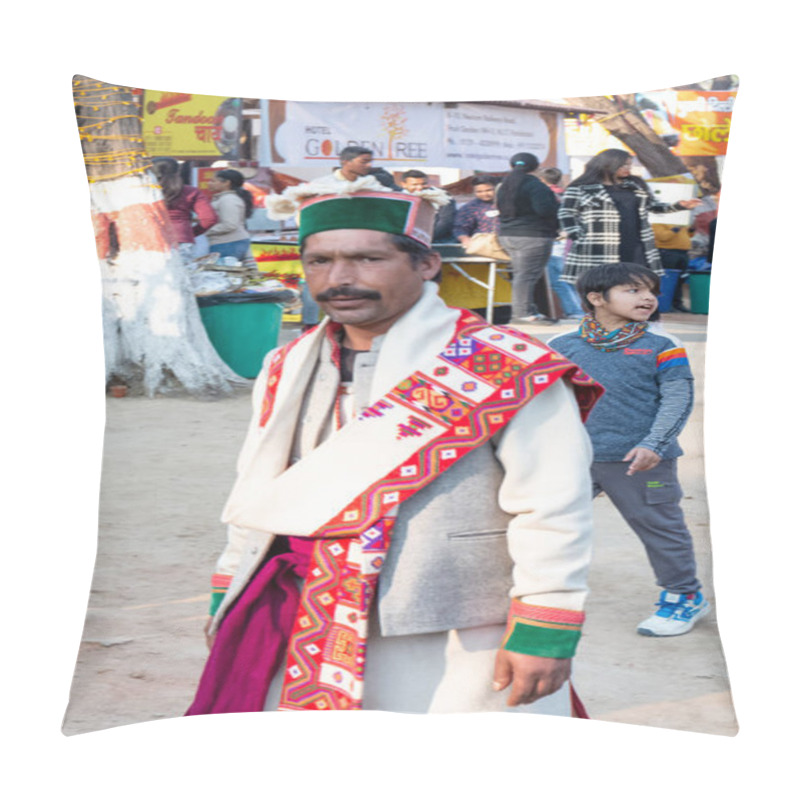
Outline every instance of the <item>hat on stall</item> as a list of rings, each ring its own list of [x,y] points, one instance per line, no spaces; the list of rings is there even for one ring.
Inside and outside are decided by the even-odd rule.
[[[449,202],[449,196],[440,189],[430,188],[414,194],[374,190],[373,185],[366,187],[359,181],[338,181],[334,184],[328,180],[290,187],[280,196],[268,196],[266,203],[269,216],[274,219],[287,219],[299,213],[299,242],[314,233],[340,229],[366,229],[407,236],[427,246],[431,245],[436,209]]]

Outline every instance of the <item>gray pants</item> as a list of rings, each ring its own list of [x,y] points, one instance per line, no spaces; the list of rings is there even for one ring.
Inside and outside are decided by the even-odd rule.
[[[499,242],[511,258],[512,280],[512,318],[516,319],[540,313],[534,301],[534,288],[544,272],[552,251],[553,239],[521,236],[499,236]]]
[[[696,575],[696,566],[692,539],[679,504],[683,494],[678,480],[676,458],[660,462],[655,468],[627,476],[628,462],[593,462],[591,469],[594,497],[603,490],[628,524],[640,538],[656,577],[657,584],[668,591],[682,594],[696,592],[701,586]]]

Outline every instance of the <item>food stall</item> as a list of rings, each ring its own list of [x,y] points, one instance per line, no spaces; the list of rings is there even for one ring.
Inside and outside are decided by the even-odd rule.
[[[297,242],[285,237],[269,235],[253,235],[251,239],[251,251],[259,271],[265,279],[279,281],[287,288],[297,292],[299,296],[304,278]],[[284,310],[283,319],[287,322],[300,322],[300,306],[296,303],[287,306]]]

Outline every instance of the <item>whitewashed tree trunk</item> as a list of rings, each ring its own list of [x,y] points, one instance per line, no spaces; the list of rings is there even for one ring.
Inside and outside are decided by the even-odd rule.
[[[169,220],[163,196],[141,144],[141,124],[133,91],[79,76],[73,80],[76,109],[90,184],[91,210],[102,280],[103,324],[107,382],[120,380],[150,396],[184,391],[199,397],[211,398],[230,394],[235,386],[248,384],[225,364],[208,339]]]
[[[90,194],[102,280],[104,336],[107,380],[120,379],[132,385],[140,384],[148,396],[181,388],[193,395],[210,396],[230,393],[233,385],[245,383],[220,358],[207,337],[182,259],[161,230],[163,200],[159,189],[150,173],[91,183]],[[101,250],[108,252],[111,224],[114,228],[119,250],[108,259]]]

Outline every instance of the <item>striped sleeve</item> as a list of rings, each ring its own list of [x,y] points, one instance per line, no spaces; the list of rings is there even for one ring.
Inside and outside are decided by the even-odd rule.
[[[656,369],[655,378],[659,385],[660,400],[656,415],[648,435],[638,445],[649,449],[660,455],[675,441],[687,422],[693,406],[694,398],[693,378],[686,351],[679,340],[669,335],[665,343],[666,347],[656,356]]]
[[[666,450],[669,445],[675,441],[687,422],[692,409],[694,396],[693,387],[693,381],[690,377],[678,380],[664,381],[660,386],[660,400],[658,410],[648,435],[637,445],[651,450],[661,456]]]
[[[585,613],[566,609],[532,605],[515,599],[511,601],[506,632],[502,645],[503,649],[523,654],[554,658],[570,658],[574,655],[580,636]]]
[[[212,576],[211,585],[211,600],[209,612],[209,616],[214,616],[219,608],[223,600],[232,580],[232,575],[220,573],[216,573]]]
[[[678,366],[684,366],[688,367],[689,363],[686,351],[683,347],[673,347],[673,348],[663,351],[657,356],[657,371],[660,372]]]

